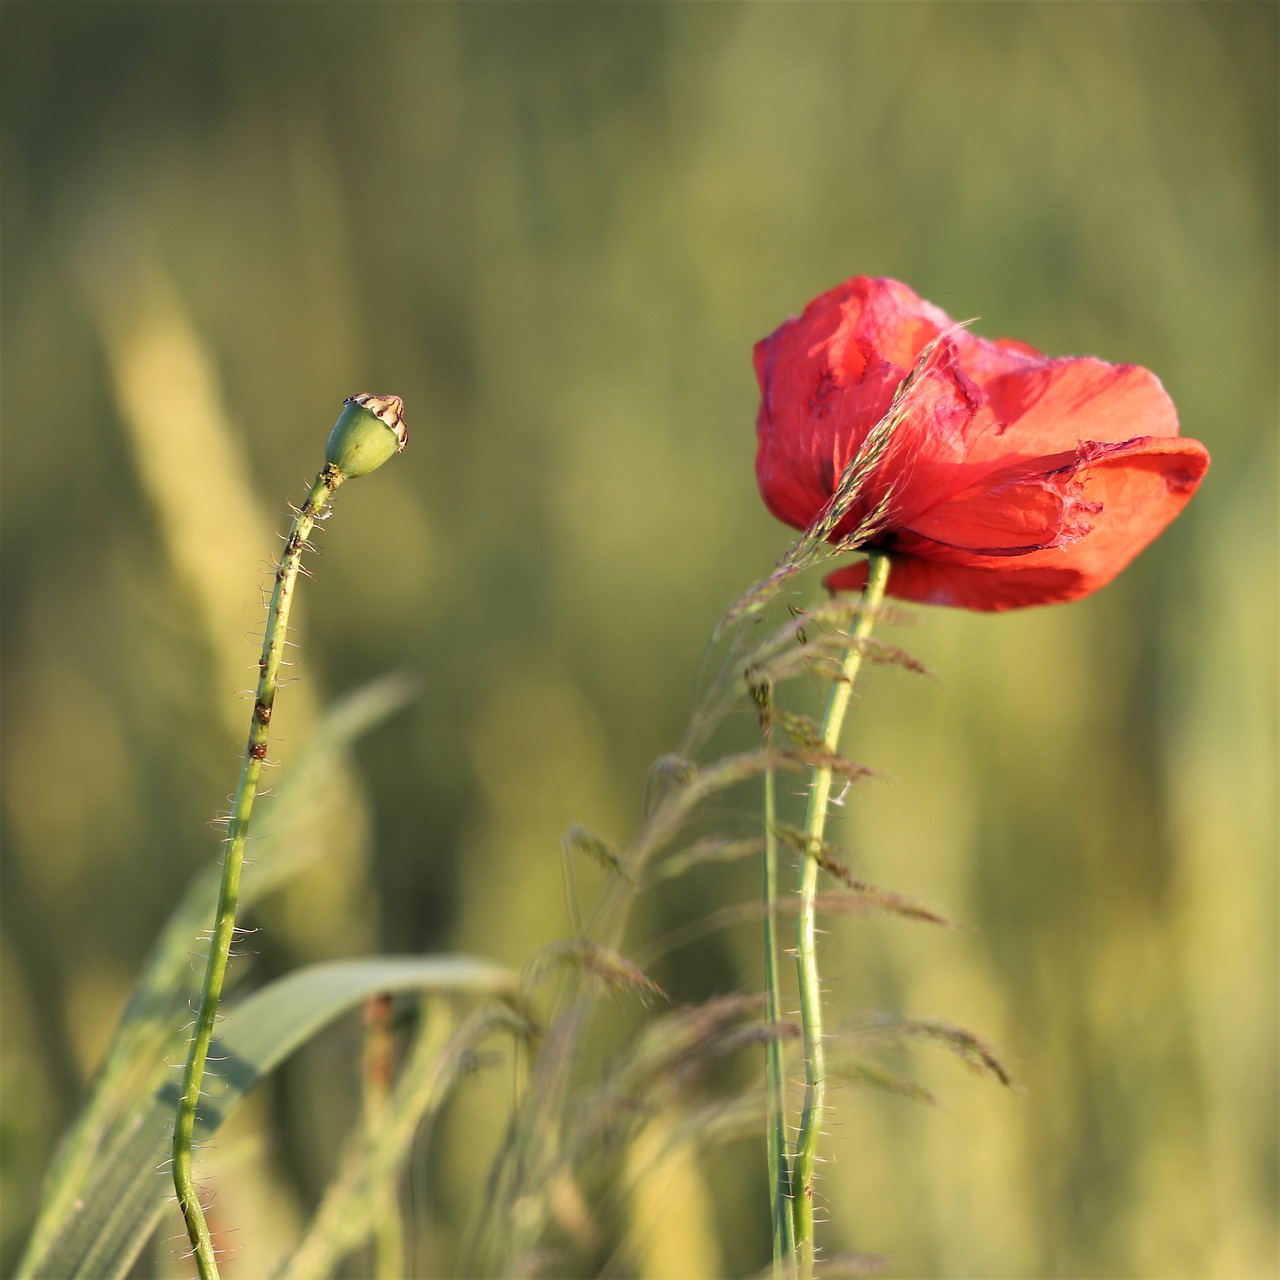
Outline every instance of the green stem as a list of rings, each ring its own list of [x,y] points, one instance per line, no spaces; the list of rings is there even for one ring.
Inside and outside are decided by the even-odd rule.
[[[798,884],[797,967],[806,1069],[806,1092],[792,1178],[794,1233],[801,1280],[812,1276],[814,1257],[813,1219],[814,1173],[818,1140],[823,1117],[826,1085],[820,983],[815,946],[818,861],[811,853],[818,851],[824,839],[832,779],[831,767],[814,768],[804,829],[809,856],[803,857]],[[868,558],[868,575],[858,614],[840,672],[830,690],[822,726],[822,744],[826,751],[835,753],[853,685],[861,666],[863,644],[870,634],[884,595],[889,572],[889,556],[874,552]]]
[[[781,1042],[775,1034],[767,1043],[766,1060],[767,1142],[772,1222],[774,1274],[780,1276],[794,1264],[794,1238],[791,1206],[792,1173],[785,1128],[785,1098]],[[777,880],[776,787],[774,770],[768,766],[764,775],[765,840],[763,886],[766,1013],[768,1024],[776,1032],[780,1019],[777,929]]]
[[[314,526],[345,477],[335,464],[326,463],[293,521],[275,577],[259,667],[260,674],[245,755],[229,821],[220,892],[200,1003],[184,1073],[173,1138],[173,1181],[202,1280],[217,1280],[218,1272],[212,1240],[196,1190],[192,1170],[192,1141],[205,1067],[224,982],[233,933],[242,867],[251,814],[266,753],[268,732],[287,632],[288,620],[303,549]]]

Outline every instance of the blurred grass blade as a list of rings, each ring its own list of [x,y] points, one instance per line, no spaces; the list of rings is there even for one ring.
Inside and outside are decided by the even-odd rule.
[[[185,1040],[190,1001],[199,990],[201,975],[189,958],[212,917],[218,893],[219,865],[214,862],[195,878],[160,935],[126,1005],[82,1111],[63,1141],[46,1179],[42,1210],[29,1242],[22,1267],[24,1273],[37,1265],[71,1206],[85,1194],[85,1184],[106,1142],[121,1135],[114,1131],[167,1077],[167,1064],[176,1058]],[[255,842],[256,865],[246,874],[240,901],[247,907],[305,867],[322,850],[318,842],[305,838],[321,795],[331,786],[349,744],[411,701],[417,685],[412,676],[397,672],[367,684],[338,702],[311,734],[285,776],[263,819],[264,835]]]
[[[515,973],[486,960],[460,955],[414,957],[378,957],[316,964],[270,984],[234,1009],[213,1044],[203,1106],[197,1119],[197,1138],[207,1140],[258,1081],[325,1026],[373,995],[403,991],[447,992],[512,997],[518,985]],[[125,1276],[157,1225],[169,1197],[165,1170],[170,1126],[179,1090],[175,1081],[164,1084],[123,1122],[106,1150],[95,1156],[92,1177],[60,1222],[44,1255],[24,1262],[17,1276],[70,1280],[111,1280]]]
[[[613,1256],[620,1265],[631,1264],[639,1280],[670,1280],[725,1275],[722,1253],[714,1228],[715,1214],[705,1171],[699,1166],[695,1144],[670,1141],[675,1116],[661,1111],[642,1127],[628,1146],[624,1164],[626,1231]]]
[[[213,658],[216,687],[230,691],[242,686],[246,657],[243,639],[244,569],[268,556],[273,545],[273,524],[255,493],[245,437],[231,422],[217,366],[152,238],[105,218],[94,223],[94,234],[82,240],[74,262],[85,301],[103,342],[119,422],[129,443],[141,488],[152,505],[165,551],[201,622]],[[314,695],[302,688],[296,697],[298,722],[309,726],[315,717]],[[224,705],[225,726],[237,739],[242,733],[242,708],[228,701]]]
[[[331,1273],[337,1262],[367,1239],[374,1229],[381,1202],[379,1198],[403,1166],[418,1130],[439,1110],[473,1059],[477,1044],[493,1032],[504,1030],[524,1037],[532,1028],[519,1014],[504,1006],[489,1004],[477,1009],[451,1033],[442,1010],[430,1008],[391,1096],[384,1121],[376,1127],[359,1132],[339,1174],[329,1183],[311,1224],[297,1249],[277,1274],[279,1280],[317,1280]]]

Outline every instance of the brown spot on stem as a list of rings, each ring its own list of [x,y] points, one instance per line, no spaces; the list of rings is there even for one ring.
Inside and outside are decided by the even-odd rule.
[[[255,719],[260,723],[265,724],[270,721],[272,713],[272,704],[259,700],[255,702],[254,713]]]
[[[248,753],[251,758],[257,761],[264,761],[267,751],[267,743],[264,741],[250,744]]]

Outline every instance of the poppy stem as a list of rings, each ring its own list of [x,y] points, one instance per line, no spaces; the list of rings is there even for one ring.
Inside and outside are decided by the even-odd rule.
[[[244,758],[228,824],[220,890],[200,1003],[184,1072],[172,1144],[174,1185],[202,1280],[216,1280],[219,1274],[213,1244],[194,1182],[192,1170],[192,1144],[198,1103],[233,938],[242,866],[250,819],[266,754],[268,734],[293,597],[303,549],[317,519],[321,517],[345,474],[328,462],[316,478],[307,497],[295,516],[277,569],[259,664],[259,679]]]
[[[814,1260],[814,1173],[818,1140],[824,1112],[826,1083],[820,983],[816,952],[816,895],[820,853],[828,814],[832,776],[829,765],[813,769],[805,827],[807,855],[802,862],[799,875],[796,956],[806,1074],[805,1099],[792,1172],[794,1233],[798,1273],[802,1280],[812,1277]],[[873,552],[868,557],[866,583],[839,674],[830,689],[822,725],[822,746],[827,752],[836,753],[849,698],[862,663],[864,643],[869,637],[885,594],[890,564],[888,555]]]
[[[336,489],[346,480],[370,473],[406,447],[408,437],[400,397],[362,394],[348,398],[326,444],[325,463],[293,521],[275,574],[260,658],[258,684],[244,758],[229,817],[219,894],[199,1006],[184,1071],[172,1143],[173,1182],[202,1280],[218,1280],[219,1274],[212,1240],[194,1182],[192,1167],[192,1148],[198,1104],[234,933],[241,874],[251,815],[266,755],[268,734],[288,630],[288,621],[303,550],[317,520],[323,518]]]

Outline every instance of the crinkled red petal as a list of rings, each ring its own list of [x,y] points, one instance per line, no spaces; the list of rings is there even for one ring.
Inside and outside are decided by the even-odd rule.
[[[1088,509],[1089,530],[1060,544],[1011,555],[1008,549],[984,552],[942,544],[916,535],[905,535],[896,543],[887,591],[895,598],[981,610],[997,610],[1073,600],[1108,583],[1169,524],[1191,497],[1207,469],[1210,456],[1198,441],[1180,438],[1143,438],[1118,445],[1082,446],[1081,455],[1069,468],[1081,506]],[[826,584],[834,590],[857,590],[865,581],[865,565],[856,564],[830,574]]]
[[[970,371],[986,396],[986,413],[981,430],[974,430],[969,458],[974,462],[1006,462],[1018,458],[1050,455],[1074,449],[1083,440],[1117,443],[1144,436],[1176,437],[1179,429],[1175,408],[1160,382],[1150,371],[1133,365],[1112,365],[1090,358],[1033,361],[1021,359],[1017,365],[992,377],[991,368]],[[962,366],[968,370],[969,351],[961,350]]]

